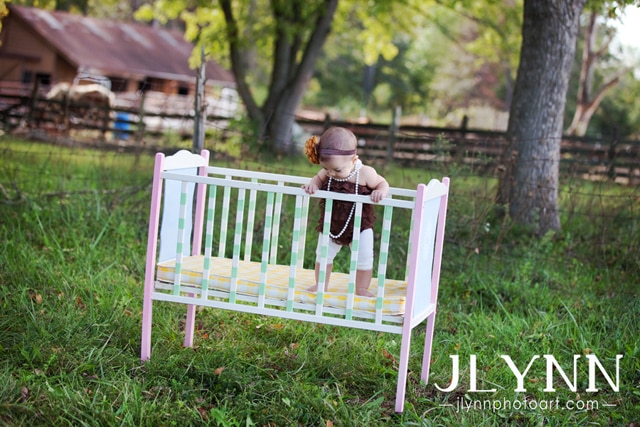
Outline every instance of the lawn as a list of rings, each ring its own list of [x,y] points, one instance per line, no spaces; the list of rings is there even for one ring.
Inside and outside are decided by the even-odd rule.
[[[0,425],[74,425],[352,426],[369,425],[440,426],[469,425],[629,426],[640,422],[640,304],[637,299],[640,276],[640,193],[634,188],[564,177],[560,189],[563,230],[536,238],[502,217],[492,204],[496,180],[477,176],[461,165],[446,167],[452,183],[430,382],[420,385],[419,367],[424,331],[417,327],[413,343],[405,413],[393,413],[400,336],[206,309],[198,312],[195,348],[182,348],[183,307],[155,304],[152,360],[143,364],[139,361],[143,274],[153,156],[72,148],[0,138]],[[380,169],[393,186],[410,187],[444,173],[441,166],[419,171],[391,165]],[[316,170],[302,158],[284,162],[252,162],[244,160],[223,165],[311,176]]]

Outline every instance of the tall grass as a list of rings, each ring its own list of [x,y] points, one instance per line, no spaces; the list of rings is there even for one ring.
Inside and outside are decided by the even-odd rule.
[[[563,231],[534,239],[498,215],[491,204],[495,180],[470,175],[466,169],[448,169],[452,186],[430,385],[419,384],[419,361],[425,333],[419,327],[414,334],[406,408],[401,416],[393,412],[400,337],[208,309],[198,312],[195,349],[182,348],[183,308],[159,303],[154,306],[153,359],[143,364],[139,360],[141,302],[152,158],[15,141],[1,138],[0,150],[0,425],[212,425],[216,426],[439,425],[629,425],[640,421],[640,368],[638,281],[640,277],[637,189],[572,180],[564,182],[561,190]],[[381,169],[393,186],[409,187],[444,173],[438,170],[411,170],[391,166]],[[239,162],[234,166],[311,176],[315,169],[301,160],[277,164]],[[574,355],[578,355],[576,392],[571,391],[555,367],[552,372],[555,392],[547,392],[545,354],[554,356],[572,382]],[[598,393],[588,393],[589,373],[586,354],[595,354],[609,375],[620,381],[616,392],[597,370]],[[508,354],[522,373],[531,361],[524,383],[527,392],[515,392],[517,381],[503,357]],[[460,381],[455,390],[444,392],[452,377],[452,355],[460,358]],[[515,408],[514,402],[559,401],[559,407]],[[476,358],[477,389],[491,392],[471,392],[470,359]],[[460,402],[469,405],[487,400],[491,407],[457,411]],[[566,409],[570,402],[599,407]],[[615,370],[616,355],[621,355],[619,378]],[[496,401],[512,407],[495,409]]]

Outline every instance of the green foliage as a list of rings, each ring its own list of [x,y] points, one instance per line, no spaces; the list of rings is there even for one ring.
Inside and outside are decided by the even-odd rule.
[[[0,0],[0,32],[2,29],[2,20],[8,13],[8,7],[7,9],[5,0]],[[2,44],[0,41],[0,45]]]
[[[197,311],[196,348],[182,349],[184,307],[159,303],[154,304],[153,357],[148,363],[139,362],[140,323],[152,157],[65,148],[10,140],[0,139],[0,240],[0,330],[0,423],[10,425],[214,425],[218,426],[281,425],[626,425],[637,420],[640,404],[637,390],[640,367],[638,284],[639,230],[636,191],[601,183],[568,182],[561,188],[564,230],[537,240],[513,226],[493,209],[494,180],[453,173],[439,305],[429,386],[419,384],[419,361],[425,333],[418,328],[413,338],[406,409],[402,415],[392,413],[400,340],[398,336],[208,309]],[[587,368],[580,357],[578,393],[572,393],[555,373],[556,394],[542,392],[546,384],[544,364],[535,362],[525,382],[527,393],[514,393],[515,378],[499,356],[510,355],[521,371],[534,355],[553,354],[571,378],[572,355],[596,354],[611,375],[615,354],[623,354],[620,369],[620,392],[612,392],[598,376],[599,393],[585,393]],[[601,404],[597,410],[475,410],[455,412],[458,399],[523,400],[557,399],[561,401],[595,399]],[[383,174],[394,186],[409,187],[439,175],[438,171],[387,166]],[[316,168],[301,158],[288,162],[255,164],[241,158],[233,166],[310,176]],[[469,393],[469,356],[478,356],[478,387],[498,389],[495,393]],[[434,386],[446,387],[451,379],[451,355],[460,355],[461,384],[454,392],[439,392]]]
[[[589,136],[612,136],[616,135],[620,138],[632,138],[640,132],[640,81],[634,79],[629,76],[625,76],[622,80],[602,102],[597,113],[590,122],[587,134]]]

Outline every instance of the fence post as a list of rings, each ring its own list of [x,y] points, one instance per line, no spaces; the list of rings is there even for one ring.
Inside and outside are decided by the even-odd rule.
[[[142,145],[145,129],[144,119],[145,115],[145,104],[146,92],[141,90],[140,100],[138,110],[138,126],[136,134],[136,144],[140,146]]]
[[[332,122],[331,116],[329,113],[325,113],[325,117],[323,125],[323,132],[329,128],[330,126],[331,128],[331,120]]]
[[[195,112],[194,123],[193,146],[193,153],[199,153],[204,147],[205,125],[205,114],[206,114],[204,101],[205,89],[205,81],[206,77],[205,72],[205,52],[204,45],[201,49],[201,63],[198,69],[196,77],[196,91],[194,103],[195,103],[194,108]]]
[[[39,88],[40,80],[36,78],[32,89],[31,96],[29,104],[29,110],[27,118],[27,123],[29,127],[36,127],[33,123]]]
[[[608,161],[607,176],[614,181],[616,176],[615,167],[616,150],[619,140],[619,131],[618,127],[614,127],[613,130],[612,140],[610,144],[607,157],[608,157]]]
[[[452,148],[451,157],[455,163],[459,163],[463,162],[466,154],[467,140],[466,136],[467,134],[469,117],[465,114],[462,119],[460,127],[460,132],[456,136],[456,141],[448,141],[452,144]]]
[[[396,106],[393,111],[393,115],[390,127],[390,131],[388,143],[387,148],[386,158],[386,162],[389,163],[393,161],[394,153],[394,147],[400,125],[401,111],[402,111],[401,106]]]

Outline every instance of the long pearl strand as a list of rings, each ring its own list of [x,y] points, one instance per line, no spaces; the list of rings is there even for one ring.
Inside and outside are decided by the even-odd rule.
[[[334,178],[336,182],[345,182],[351,179],[355,174],[355,195],[358,196],[359,176],[359,171],[362,164],[361,160],[357,160],[354,168],[349,174],[346,178],[341,178],[341,179],[329,177],[327,185],[327,191],[330,191],[332,181]],[[330,230],[328,235],[333,239],[337,239],[341,237],[345,232],[354,214],[356,206],[355,201],[352,205],[351,210],[342,230],[336,235],[332,234]]]

